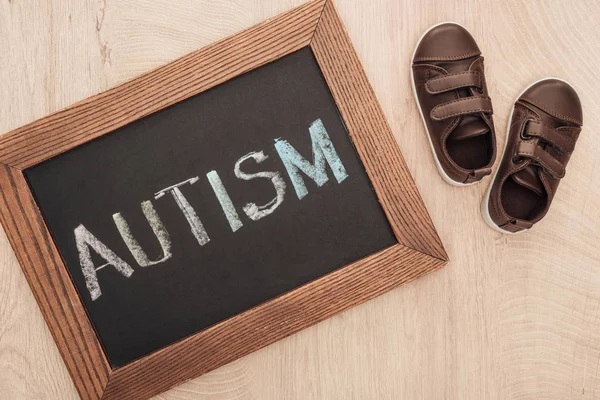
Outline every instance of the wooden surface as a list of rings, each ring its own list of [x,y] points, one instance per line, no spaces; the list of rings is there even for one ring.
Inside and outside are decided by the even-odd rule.
[[[272,342],[288,336],[292,333],[324,320],[341,311],[360,304],[397,286],[399,282],[406,282],[442,267],[446,262],[400,245],[395,245],[323,277],[275,299],[247,311],[114,371],[110,378],[103,399],[110,400],[145,398],[152,394],[163,392],[180,379],[196,377],[222,365],[226,361],[233,361]]]
[[[83,399],[119,400],[148,398],[238,359],[339,313],[440,268],[447,263],[447,256],[399,149],[338,14],[331,2],[317,0],[293,9],[113,88],[6,134],[0,137],[0,220],[53,336],[78,392]],[[395,235],[398,243],[309,283],[119,368],[111,368],[87,317],[85,307],[79,298],[30,192],[22,170],[118,129],[131,122],[200,93],[230,79],[309,45],[318,62]]]
[[[241,34],[230,37],[213,45],[191,53],[163,67],[97,95],[86,99],[68,108],[15,130],[0,138],[0,162],[20,170],[28,168],[123,126],[213,87],[243,73],[251,70],[308,45],[313,35],[323,9],[322,2],[312,2],[257,25]]]
[[[59,349],[62,349],[64,363],[70,369],[73,381],[85,400],[99,398],[107,384],[111,369],[78,295],[72,283],[71,278],[52,240],[24,176],[21,171],[2,165],[0,169],[0,220],[17,258],[23,267],[23,272],[28,280],[32,293],[36,299]]]
[[[413,179],[395,140],[391,129],[371,87],[333,2],[327,1],[310,46],[316,58],[348,131],[394,233],[399,243],[447,262],[448,258],[416,187]]]
[[[319,0],[266,23],[265,34],[242,33],[228,40],[235,44],[239,42],[239,37],[248,38],[240,41],[245,47],[282,39],[267,32],[281,29],[279,22],[301,20],[296,26],[303,24],[314,27],[310,45],[321,68],[345,123],[399,243],[256,307],[114,371],[110,378],[103,399],[134,399],[139,396],[144,398],[172,387],[174,382],[203,374],[229,361],[233,361],[280,339],[384,293],[400,284],[408,282],[442,267],[447,261],[447,256],[421,200],[381,109],[374,96],[337,13],[331,3]],[[288,40],[288,44],[280,47],[279,52],[284,54],[295,48],[295,40]],[[228,64],[237,63],[239,58],[235,51],[231,57],[228,50],[222,58],[232,60]],[[185,63],[194,64],[195,55],[190,55]],[[172,82],[180,72],[176,70],[169,78]],[[197,54],[214,52],[212,46]],[[216,44],[223,55],[222,47],[232,47]],[[259,48],[256,52],[260,54],[265,52]],[[311,30],[303,27],[300,32]]]
[[[159,399],[328,399],[332,398],[385,399],[594,399],[600,397],[600,182],[596,175],[600,170],[600,73],[595,65],[600,62],[600,4],[593,0],[504,0],[448,0],[444,1],[338,0],[336,5],[452,261],[445,268],[163,394]],[[409,85],[409,60],[419,35],[432,24],[447,20],[459,21],[473,33],[486,58],[487,81],[494,104],[499,146],[503,146],[507,116],[515,97],[529,83],[548,74],[565,78],[577,89],[584,107],[584,129],[549,215],[529,233],[508,237],[491,231],[479,216],[479,204],[489,180],[468,188],[450,187],[438,177]],[[50,2],[7,0],[0,2],[0,133],[12,130],[302,3],[298,0],[243,0],[229,1],[55,0]],[[0,232],[0,399],[73,399],[78,397],[4,232]]]

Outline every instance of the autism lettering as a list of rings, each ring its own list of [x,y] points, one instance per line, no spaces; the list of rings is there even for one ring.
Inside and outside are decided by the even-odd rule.
[[[284,166],[298,199],[301,200],[309,194],[304,179],[309,178],[320,187],[329,181],[327,165],[338,183],[342,183],[349,176],[322,122],[319,118],[308,127],[312,147],[312,162],[305,158],[287,141],[281,138],[275,139],[274,148]],[[74,231],[80,264],[91,299],[95,301],[102,295],[98,275],[101,270],[110,266],[127,278],[132,276],[134,269],[123,259],[105,245],[81,223]],[[147,267],[166,262],[172,257],[170,236],[151,201],[147,200],[141,203],[141,209],[161,248],[161,256],[151,260],[133,235],[125,218],[119,212],[112,215],[117,230],[136,263],[141,267]],[[250,201],[241,207],[244,214],[251,221],[257,221],[274,213],[284,200],[287,188],[286,182],[279,171],[264,171],[253,173],[245,173],[242,168],[249,163],[260,164],[269,158],[262,150],[243,155],[234,165],[234,174],[239,180],[268,179],[274,187],[275,195],[268,203],[260,205]],[[154,195],[154,201],[167,201],[160,199],[172,197],[188,223],[190,231],[197,241],[199,246],[204,246],[210,241],[210,237],[195,209],[185,196],[184,191],[190,190],[201,178],[197,176],[157,191]],[[232,232],[238,231],[245,225],[217,171],[213,170],[206,174],[206,178],[210,184]],[[102,265],[95,266],[91,256],[92,250],[105,261]]]

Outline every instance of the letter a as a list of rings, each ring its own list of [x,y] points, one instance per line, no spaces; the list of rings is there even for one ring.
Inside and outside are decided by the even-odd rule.
[[[130,266],[99,240],[81,224],[74,231],[76,243],[79,254],[80,263],[87,287],[93,301],[99,298],[102,294],[98,283],[97,272],[108,265],[112,265],[124,276],[128,278],[132,275],[134,271]],[[94,265],[91,257],[90,248],[107,261],[107,264],[96,268]]]

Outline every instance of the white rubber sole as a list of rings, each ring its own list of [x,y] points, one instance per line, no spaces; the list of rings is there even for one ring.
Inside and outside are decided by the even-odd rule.
[[[485,194],[482,202],[481,209],[482,216],[485,222],[493,229],[501,233],[506,234],[513,235],[525,232],[528,229],[517,232],[513,232],[507,231],[501,228],[493,222],[489,210],[489,200],[492,188],[499,170],[499,168],[496,168]],[[529,89],[537,83],[548,80],[559,80],[571,85],[563,79],[552,77],[547,77],[537,80],[529,85],[518,95],[513,103],[512,109],[508,119],[505,139],[503,151],[499,158],[499,165],[502,161],[507,145],[511,123],[515,107],[513,106],[521,96]]]
[[[449,177],[445,171],[444,171],[438,158],[429,132],[425,118],[421,109],[417,94],[414,78],[414,74],[412,66],[416,51],[424,37],[430,31],[438,26],[445,24],[453,24],[463,27],[459,24],[454,22],[441,22],[431,27],[421,35],[415,47],[411,61],[410,69],[411,77],[411,83],[416,104],[418,109],[425,129],[427,133],[428,140],[438,172],[445,182],[451,185],[460,187],[465,186],[470,186],[479,182],[465,183],[456,181]]]

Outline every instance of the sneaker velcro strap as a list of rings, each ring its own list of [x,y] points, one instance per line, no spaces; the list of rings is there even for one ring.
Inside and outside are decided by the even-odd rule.
[[[570,127],[562,127],[555,129],[534,121],[529,121],[525,130],[525,135],[538,137],[554,146],[564,153],[571,153],[574,149],[578,134],[581,130],[580,128]],[[574,136],[568,136],[569,133]]]
[[[549,174],[554,178],[562,179],[565,175],[565,169],[564,165],[536,143],[529,141],[520,141],[517,146],[515,156],[531,159],[535,161],[539,165]]]
[[[426,91],[431,94],[438,94],[454,90],[465,87],[476,87],[481,88],[481,76],[479,72],[473,71],[466,72],[454,73],[443,76],[430,79],[425,84]]]
[[[491,100],[489,97],[477,96],[467,97],[441,104],[434,107],[431,112],[431,118],[438,121],[463,115],[483,112],[484,113],[492,114],[493,112]]]

